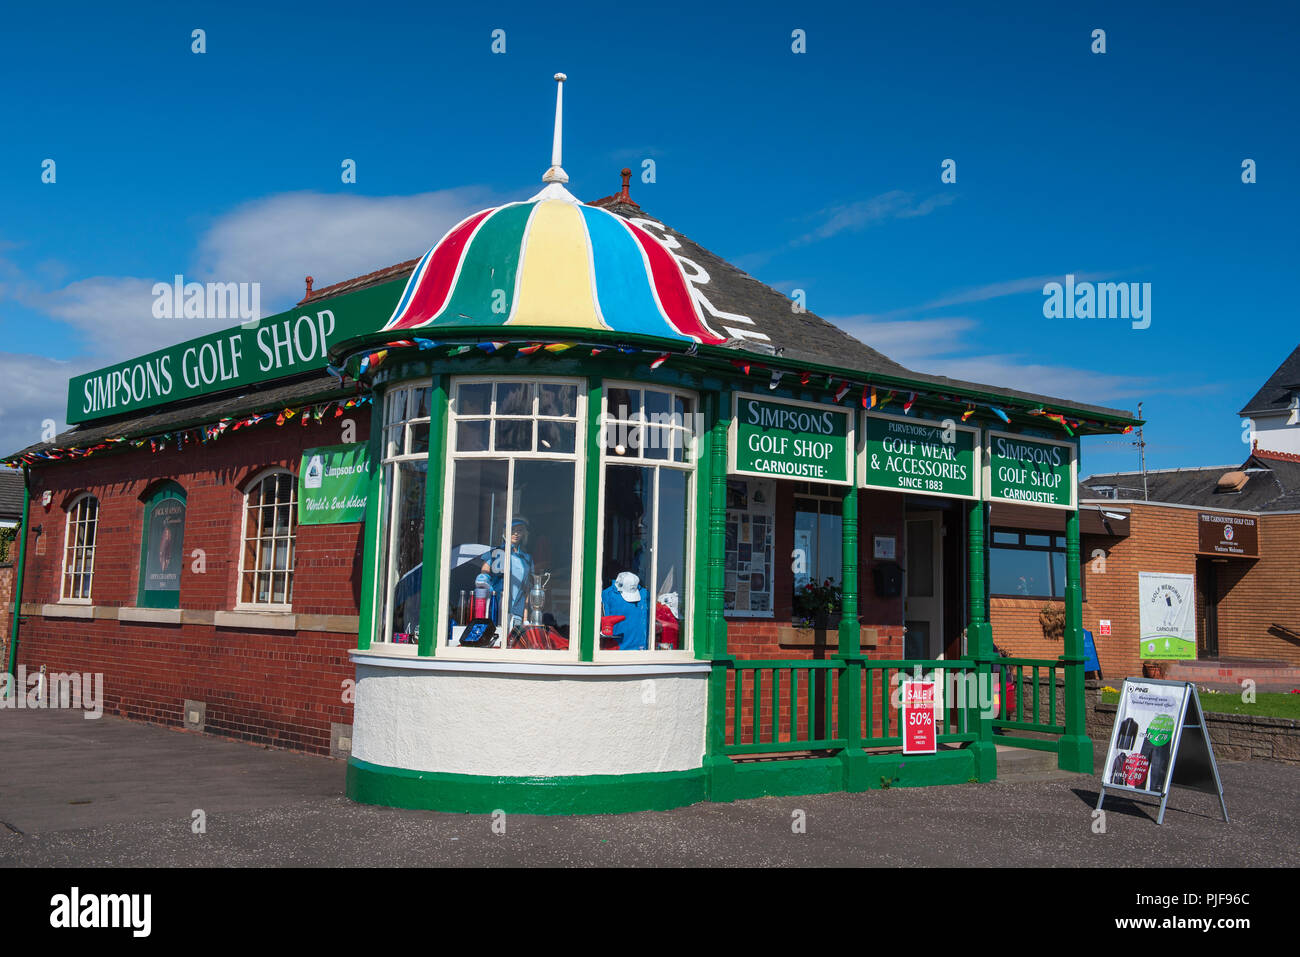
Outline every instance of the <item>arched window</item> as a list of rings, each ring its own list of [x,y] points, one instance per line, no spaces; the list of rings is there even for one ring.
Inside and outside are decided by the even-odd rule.
[[[60,601],[90,604],[99,504],[96,497],[87,493],[76,498],[66,510],[65,541]]]
[[[159,608],[178,608],[181,570],[184,560],[184,540],[187,504],[185,491],[175,482],[167,481],[156,486],[151,493],[143,498],[143,520],[141,538],[141,557],[137,601],[138,607]]]
[[[288,609],[292,601],[292,594],[296,521],[296,477],[285,469],[274,469],[260,475],[249,485],[245,494],[240,561],[238,605],[265,608]]]

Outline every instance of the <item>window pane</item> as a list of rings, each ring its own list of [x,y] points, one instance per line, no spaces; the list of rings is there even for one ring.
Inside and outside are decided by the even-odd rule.
[[[498,633],[487,641],[490,647],[500,647],[501,607],[504,578],[493,579],[491,566],[494,556],[499,559],[507,513],[507,491],[509,463],[501,460],[464,460],[455,462],[451,512],[452,534],[448,559],[449,575],[448,600],[452,603],[450,644],[459,645],[468,624],[479,619],[491,620]]]
[[[532,415],[534,411],[533,406],[533,384],[529,382],[503,382],[497,384],[496,415]]]
[[[538,426],[538,447],[537,451],[553,453],[571,453],[575,452],[576,432],[576,424],[570,423],[539,421]]]
[[[842,517],[838,514],[828,514],[823,510],[818,519],[817,578],[823,583],[828,577],[835,586],[842,586]],[[837,503],[822,502],[823,506],[832,505]]]
[[[797,500],[793,535],[792,566],[794,585],[796,592],[811,582],[816,575],[816,551],[815,542],[817,526],[817,514],[809,508],[815,508],[815,503],[804,500]]]
[[[607,410],[609,416],[616,419],[625,420],[639,419],[641,408],[641,391],[636,389],[610,388],[607,394]]]
[[[621,621],[602,621],[601,647],[628,650],[643,650],[647,648],[649,631],[648,588],[652,544],[649,540],[650,524],[653,517],[653,486],[654,470],[648,467],[610,464],[606,467],[603,565],[600,586],[603,618],[623,617]]]
[[[1046,547],[1051,545],[1051,535],[1025,533],[1025,545],[1029,546]]]
[[[486,415],[490,413],[490,407],[492,388],[492,383],[478,383],[474,384],[465,384],[458,387],[456,410],[456,415]]]
[[[1066,583],[1065,579],[1066,557],[1063,552],[1052,552],[1051,559],[1053,587],[1052,596],[1060,598],[1064,596]]]
[[[426,418],[430,416],[431,389],[427,387],[412,389],[408,414],[408,418]]]
[[[496,422],[495,450],[499,452],[510,451],[532,451],[533,420],[505,420]]]
[[[997,594],[1021,595],[1037,597],[1050,597],[1050,581],[1049,552],[1004,548],[990,548],[989,553],[990,592]]]
[[[662,426],[648,426],[643,428],[642,451],[643,458],[664,461],[670,459],[671,439],[671,430]]]
[[[394,579],[392,601],[393,615],[391,627],[394,639],[418,639],[420,620],[420,599],[421,595],[427,461],[411,461],[398,464],[399,475],[389,534],[395,537],[393,544]]]
[[[572,564],[576,483],[575,462],[524,461],[515,462],[513,498],[515,503],[510,544],[510,622],[509,647],[558,650],[569,647],[571,606],[575,591]],[[501,569],[493,567],[502,579]]]
[[[540,388],[539,407],[539,414],[545,416],[576,416],[577,386],[569,385],[543,383]]]
[[[648,421],[666,422],[671,411],[671,394],[648,388],[645,392],[645,414]]]
[[[1019,545],[1019,533],[995,530],[992,536],[992,540],[993,544]]]
[[[458,422],[457,431],[457,451],[488,451],[488,433],[489,423],[485,421]]]
[[[673,469],[661,469],[659,473],[658,521],[655,547],[656,567],[654,622],[655,647],[659,649],[679,649],[684,647],[687,591],[687,581],[689,474]]]
[[[411,424],[409,428],[409,443],[406,451],[411,454],[427,454],[429,447],[430,426],[428,422]]]

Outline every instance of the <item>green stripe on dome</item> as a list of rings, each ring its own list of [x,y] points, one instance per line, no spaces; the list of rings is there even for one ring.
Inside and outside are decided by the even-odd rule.
[[[529,202],[502,207],[486,219],[475,234],[463,257],[459,273],[447,304],[433,321],[436,327],[501,325],[508,318],[512,310],[525,226],[536,204]]]

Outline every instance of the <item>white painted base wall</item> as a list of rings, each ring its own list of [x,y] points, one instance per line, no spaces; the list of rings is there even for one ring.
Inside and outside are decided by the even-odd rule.
[[[601,674],[593,667],[591,676],[470,672],[403,667],[401,661],[373,665],[374,657],[358,662],[352,745],[352,756],[378,765],[415,770],[491,776],[560,776],[678,771],[701,767],[704,749],[708,671],[668,674]]]

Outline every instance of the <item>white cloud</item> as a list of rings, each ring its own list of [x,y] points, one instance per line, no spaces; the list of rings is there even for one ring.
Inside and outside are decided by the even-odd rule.
[[[6,384],[0,391],[0,457],[42,441],[46,420],[53,420],[56,433],[63,431],[68,379],[91,368],[92,363],[81,361],[72,362],[25,354],[0,352],[0,380]]]
[[[940,207],[948,205],[955,201],[955,193],[942,193],[933,195],[917,203],[913,194],[899,190],[892,190],[868,199],[843,206],[830,207],[821,211],[818,215],[826,217],[824,222],[814,230],[792,241],[791,246],[801,245],[828,238],[843,231],[858,231],[887,220],[898,218],[912,218],[927,215]]]

